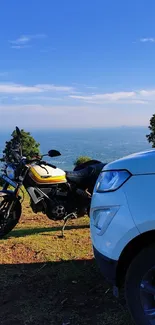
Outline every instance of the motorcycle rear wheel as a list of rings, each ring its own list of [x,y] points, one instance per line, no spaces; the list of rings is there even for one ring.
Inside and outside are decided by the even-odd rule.
[[[5,196],[0,198],[0,239],[4,238],[17,224],[19,221],[21,214],[21,204],[19,200],[18,199],[14,200],[8,196]],[[10,208],[9,214],[7,217],[7,212]]]

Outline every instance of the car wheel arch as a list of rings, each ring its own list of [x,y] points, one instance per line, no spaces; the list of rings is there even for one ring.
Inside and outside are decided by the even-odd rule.
[[[124,283],[125,276],[128,268],[133,260],[139,253],[141,250],[152,243],[155,243],[155,230],[151,230],[138,235],[139,236],[134,237],[125,247],[121,253],[121,254],[118,261],[116,272],[116,285],[119,287],[121,287]]]

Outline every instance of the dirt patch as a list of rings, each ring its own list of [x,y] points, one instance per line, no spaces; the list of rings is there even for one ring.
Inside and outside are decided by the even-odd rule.
[[[8,263],[13,264],[24,263],[28,263],[26,262],[32,263],[44,261],[44,257],[41,251],[36,251],[29,247],[26,247],[26,245],[21,243],[14,243],[14,244],[5,242],[5,243],[6,244],[0,245],[0,252],[1,250],[0,258],[0,263],[3,264]]]

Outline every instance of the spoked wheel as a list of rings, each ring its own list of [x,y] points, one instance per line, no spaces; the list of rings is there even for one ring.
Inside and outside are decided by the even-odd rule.
[[[0,239],[1,239],[6,235],[15,227],[19,220],[21,215],[21,204],[19,200],[18,199],[14,200],[8,196],[7,195],[3,197],[0,197]]]
[[[125,292],[127,303],[135,324],[140,325],[155,325],[155,244],[147,247],[138,254],[135,258],[131,264],[127,273],[125,285]]]

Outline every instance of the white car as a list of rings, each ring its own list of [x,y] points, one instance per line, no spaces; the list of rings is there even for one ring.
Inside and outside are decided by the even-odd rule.
[[[127,303],[132,316],[136,324],[141,325],[155,325],[155,149],[150,151],[137,153],[107,164],[104,168],[97,181],[92,198],[90,213],[90,221],[91,235],[94,252],[95,257],[104,275],[113,285],[115,295],[119,297],[119,289],[124,286]]]

